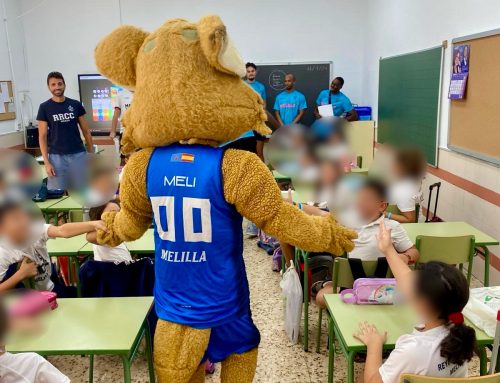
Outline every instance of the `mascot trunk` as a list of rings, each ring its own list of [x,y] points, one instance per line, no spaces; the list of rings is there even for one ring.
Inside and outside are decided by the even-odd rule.
[[[95,57],[98,70],[115,83],[134,91],[134,101],[123,117],[124,134],[122,142],[124,152],[135,152],[126,165],[120,189],[122,211],[105,215],[108,232],[98,232],[98,243],[113,246],[140,238],[153,221],[155,229],[155,304],[159,322],[156,329],[154,355],[156,372],[160,383],[204,382],[204,359],[222,363],[221,380],[225,383],[250,383],[255,373],[260,335],[251,318],[248,285],[242,253],[242,215],[271,235],[307,251],[325,251],[337,255],[352,249],[354,233],[338,225],[332,217],[308,216],[291,204],[285,203],[270,171],[255,154],[243,151],[218,148],[219,144],[236,138],[246,131],[254,130],[262,134],[271,133],[265,124],[266,116],[260,96],[241,80],[245,68],[219,17],[208,15],[195,24],[179,19],[168,21],[152,34],[131,26],[122,26],[105,37],[96,47]]]

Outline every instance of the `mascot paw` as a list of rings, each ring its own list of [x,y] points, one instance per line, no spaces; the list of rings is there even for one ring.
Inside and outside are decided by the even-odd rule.
[[[357,233],[353,230],[346,228],[334,221],[332,217],[332,240],[330,252],[336,255],[341,255],[354,249],[354,245],[353,240],[358,237]]]
[[[101,245],[108,245],[112,247],[118,246],[122,241],[113,235],[112,228],[115,217],[118,212],[108,212],[103,214],[102,219],[108,229],[107,233],[101,230],[97,230],[97,242]]]

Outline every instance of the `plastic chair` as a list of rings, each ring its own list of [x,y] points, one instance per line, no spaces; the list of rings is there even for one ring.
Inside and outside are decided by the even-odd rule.
[[[469,382],[484,383],[496,383],[500,382],[500,372],[499,374],[468,378],[441,378],[431,377],[409,374],[402,374],[400,378],[400,383],[463,383]]]
[[[297,270],[299,270],[299,259],[302,257],[304,261],[303,281],[304,317],[304,334],[303,338],[304,346],[304,351],[308,351],[309,325],[308,327],[309,319],[309,292],[310,294],[309,285],[309,272],[311,261],[309,252],[296,248],[295,251],[295,258],[294,262],[296,266]],[[330,259],[333,257],[332,255],[327,253],[323,254],[319,254],[315,253],[312,259],[314,260],[318,260],[322,257]],[[285,268],[283,258],[282,259],[282,270],[286,269]]]
[[[422,236],[417,236],[416,241],[416,248],[420,251],[420,256],[415,266],[432,261],[440,261],[447,264],[454,265],[459,264],[462,271],[463,264],[468,262],[467,280],[469,285],[471,280],[475,241],[474,236],[468,236],[446,237]]]
[[[332,280],[332,287],[335,294],[338,288],[353,288],[354,280],[349,262],[347,258],[338,257],[334,261]],[[375,261],[361,261],[366,275],[373,275],[377,267],[378,261],[374,260]],[[318,329],[316,343],[316,352],[319,353],[321,333],[321,329],[323,309],[319,308]],[[391,277],[391,270],[388,268],[387,277]]]
[[[387,212],[391,212],[389,213],[401,215],[401,212],[397,206],[398,205],[396,205],[391,204],[387,206],[386,211]],[[415,206],[415,223],[418,223],[420,208],[420,204],[416,203]]]

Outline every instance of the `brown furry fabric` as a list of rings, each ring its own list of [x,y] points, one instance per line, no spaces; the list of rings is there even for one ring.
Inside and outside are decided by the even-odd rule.
[[[135,89],[134,101],[129,109],[124,113],[122,121],[125,131],[122,141],[124,153],[129,153],[135,148],[157,147],[191,139],[214,141],[220,143],[236,138],[248,130],[255,130],[262,134],[269,134],[262,99],[235,74],[222,67],[217,60],[226,37],[226,29],[218,16],[206,16],[196,23],[178,19],[169,21],[149,35],[139,29],[129,26],[120,27],[102,40],[95,50],[96,65],[100,72],[117,84]],[[196,30],[195,39],[189,39],[182,33],[186,30]]]
[[[122,142],[125,154],[141,149],[131,156],[125,168],[120,189],[121,211],[117,213],[106,213],[103,217],[108,229],[106,233],[98,231],[98,243],[113,246],[140,238],[152,222],[152,208],[146,192],[146,177],[149,160],[154,147],[165,146],[176,142],[214,146],[236,138],[250,129],[263,134],[271,133],[265,124],[266,116],[261,97],[235,74],[243,68],[243,64],[229,42],[225,26],[217,16],[208,16],[195,23],[179,19],[169,21],[150,34],[132,26],[122,26],[101,40],[95,51],[96,65],[100,72],[116,83],[135,90],[134,101],[123,117],[125,132]],[[270,234],[286,242],[311,251],[326,251],[337,254],[352,250],[355,233],[340,226],[330,217],[326,218],[309,216],[282,200],[280,192],[270,172],[255,154],[230,149],[225,152],[222,163],[224,198],[242,214]],[[159,320],[155,336],[155,365],[159,382],[191,383],[204,381],[199,363],[209,342],[210,329],[200,330],[187,326]],[[222,363],[222,383],[244,383],[252,381],[256,366],[257,348],[241,355],[231,355]]]

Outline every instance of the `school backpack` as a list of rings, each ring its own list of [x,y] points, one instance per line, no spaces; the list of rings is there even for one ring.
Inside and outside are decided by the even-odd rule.
[[[259,229],[258,232],[258,237],[259,239],[257,243],[258,246],[263,249],[269,254],[267,255],[273,255],[274,250],[279,246],[279,241],[275,238],[266,234],[263,230]]]

